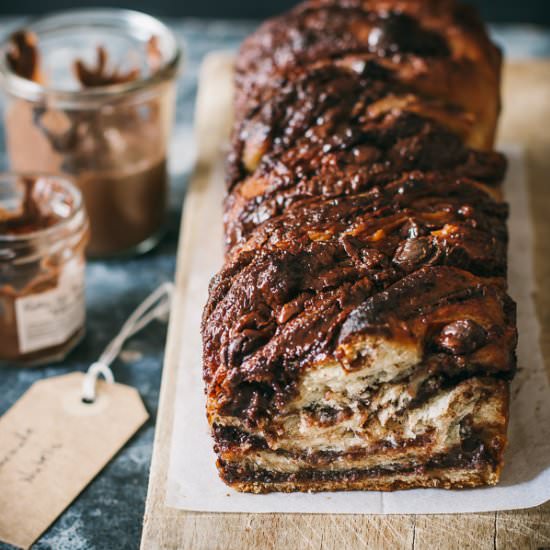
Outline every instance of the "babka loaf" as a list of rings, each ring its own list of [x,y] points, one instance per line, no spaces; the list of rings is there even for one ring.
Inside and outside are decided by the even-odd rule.
[[[497,483],[506,441],[510,381],[515,371],[516,324],[514,304],[506,291],[507,207],[500,194],[507,161],[492,149],[499,108],[500,55],[473,11],[451,0],[312,0],[265,24],[243,43],[236,62],[235,118],[228,164],[224,220],[226,253],[225,265],[212,280],[202,326],[207,409],[222,479],[237,490],[260,493],[274,491],[387,490],[417,487],[461,488]]]

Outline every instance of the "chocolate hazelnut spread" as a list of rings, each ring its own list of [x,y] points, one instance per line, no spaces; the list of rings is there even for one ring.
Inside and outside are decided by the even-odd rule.
[[[122,58],[115,42],[96,42],[90,56],[90,46],[75,52],[73,59],[58,54],[56,45],[48,44],[48,38],[54,31],[49,30],[42,37],[39,31],[19,30],[11,36],[5,63],[13,74],[39,85],[39,97],[31,100],[14,88],[8,89],[8,100],[5,111],[6,143],[11,166],[15,171],[60,174],[69,175],[81,190],[90,219],[91,237],[87,252],[91,256],[109,256],[131,252],[144,252],[156,244],[161,233],[165,215],[168,183],[167,160],[167,142],[173,111],[173,82],[179,54],[175,45],[171,46],[176,57],[167,60],[166,37],[153,34],[146,40],[134,30],[125,39],[130,45]],[[125,32],[110,26],[108,13],[101,25],[104,41],[109,34]],[[68,22],[76,27],[71,31],[60,24],[57,33],[77,32],[77,20]]]
[[[88,238],[88,224],[79,193],[68,181],[53,177],[21,177],[3,174],[0,178],[0,362],[34,365],[61,359],[76,345],[84,333],[84,251]]]
[[[59,221],[59,215],[52,211],[49,204],[53,190],[50,186],[40,185],[41,180],[37,180],[31,177],[22,177],[20,183],[22,190],[22,199],[20,208],[0,208],[0,234],[5,235],[13,235],[26,234],[49,228],[54,225]]]
[[[149,119],[138,119],[129,107],[112,113],[82,113],[78,116],[44,108],[39,109],[26,101],[13,102],[6,115],[7,145],[12,165],[17,170],[34,172],[67,173],[74,177],[83,195],[90,221],[92,235],[88,249],[89,255],[100,256],[109,255],[132,248],[161,230],[164,219],[168,182],[167,166],[162,136],[154,106],[150,105]],[[26,145],[33,142],[32,150]]]

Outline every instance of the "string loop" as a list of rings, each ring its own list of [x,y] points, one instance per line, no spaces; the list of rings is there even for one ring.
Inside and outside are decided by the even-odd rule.
[[[85,403],[95,402],[97,381],[99,377],[103,376],[107,383],[114,383],[115,379],[110,366],[118,356],[126,341],[154,320],[166,321],[170,311],[174,287],[173,283],[166,282],[161,285],[140,304],[123,325],[119,333],[109,344],[96,362],[89,366],[83,381],[81,398]]]

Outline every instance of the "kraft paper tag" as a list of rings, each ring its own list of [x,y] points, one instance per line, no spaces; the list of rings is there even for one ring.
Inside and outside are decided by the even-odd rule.
[[[89,405],[81,401],[82,373],[72,373],[36,382],[0,419],[0,539],[18,547],[28,548],[54,521],[149,417],[137,390],[129,386],[98,381],[96,400]]]

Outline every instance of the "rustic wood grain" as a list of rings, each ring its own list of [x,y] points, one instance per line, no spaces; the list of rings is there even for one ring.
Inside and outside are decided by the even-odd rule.
[[[550,547],[550,503],[530,510],[480,514],[416,516],[412,515],[374,516],[353,515],[349,516],[273,514],[219,514],[186,512],[167,508],[164,504],[179,350],[178,328],[182,318],[182,289],[186,285],[188,224],[191,217],[184,214],[193,211],[197,190],[208,183],[210,166],[228,132],[231,95],[232,57],[227,54],[213,54],[204,61],[201,75],[196,115],[196,128],[199,154],[197,167],[188,191],[182,224],[176,283],[175,305],[169,331],[142,540],[142,550],[170,549],[193,550],[280,550],[411,549],[415,550],[460,549],[516,549]],[[504,109],[500,134],[503,141],[524,143],[528,151],[531,203],[536,234],[536,274],[539,291],[536,296],[538,312],[542,323],[542,348],[548,369],[550,354],[550,291],[545,287],[550,279],[550,61],[531,61],[507,65],[505,70],[504,89]]]

